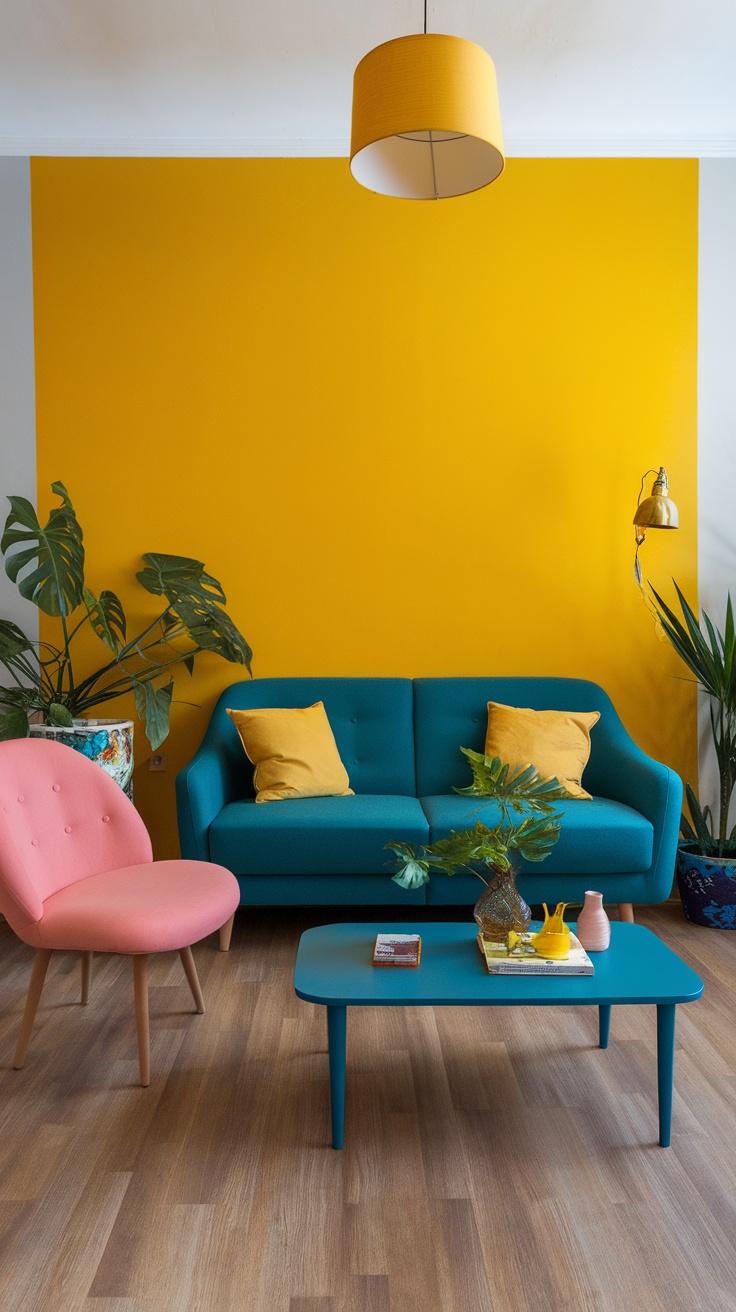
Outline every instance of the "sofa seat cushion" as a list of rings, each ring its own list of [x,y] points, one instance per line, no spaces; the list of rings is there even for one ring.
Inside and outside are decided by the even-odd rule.
[[[591,801],[574,800],[560,802],[557,807],[563,816],[560,838],[543,863],[520,862],[520,869],[528,873],[605,875],[647,871],[652,864],[653,848],[653,827],[647,819],[626,805],[606,798],[594,797]],[[421,803],[429,824],[431,842],[448,837],[451,830],[471,828],[478,819],[490,827],[499,821],[498,803],[453,795],[422,797]],[[221,859],[213,854],[213,861]]]
[[[252,798],[226,804],[211,824],[209,831],[210,859],[228,868],[236,875],[259,874],[362,874],[382,876],[389,882],[394,869],[391,853],[385,850],[386,843],[398,839],[416,844],[426,844],[429,840],[429,825],[418,798],[394,794],[364,795],[292,799],[258,806]]]

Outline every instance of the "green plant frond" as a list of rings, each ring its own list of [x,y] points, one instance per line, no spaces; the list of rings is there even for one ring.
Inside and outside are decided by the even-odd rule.
[[[518,851],[525,860],[536,862],[544,860],[558,840],[561,832],[561,817],[551,818],[547,816],[529,816],[509,834],[509,847]]]
[[[155,688],[151,680],[144,682],[133,681],[133,687],[137,712],[144,725],[145,732],[154,753],[168,735],[171,698],[173,690],[173,680],[161,688]]]
[[[696,841],[708,846],[713,843],[714,839],[694,791],[688,782],[685,788],[688,806],[696,835]]]
[[[462,746],[461,751],[468,759],[473,776],[473,783],[465,788],[454,788],[455,793],[465,796],[490,798],[517,809],[525,807],[546,812],[552,810],[550,803],[569,797],[566,790],[560,786],[556,779],[541,779],[533,765],[512,768],[498,757],[491,758]]]
[[[698,625],[697,619],[679,588],[675,585],[686,622],[684,626],[652,586],[652,592],[656,601],[663,630],[677,653],[698,680],[706,693],[719,698],[722,685],[722,659],[719,652],[713,654]]]
[[[155,595],[163,595],[198,649],[213,651],[231,662],[242,664],[250,671],[252,651],[223,608],[226,598],[220,583],[206,572],[203,563],[191,558],[148,553],[143,556],[146,568],[135,576],[145,589]]]
[[[0,619],[0,662],[7,664],[20,655],[34,650],[33,645],[19,627],[10,621]]]
[[[25,497],[8,497],[11,507],[0,544],[0,549],[5,556],[5,569],[8,576],[17,585],[22,596],[50,616],[66,617],[81,603],[84,584],[84,552],[82,531],[65,487],[61,482],[54,482],[51,490],[61,498],[62,504],[51,511],[46,525],[42,528],[33,505]]]
[[[122,651],[126,637],[126,619],[122,604],[116,594],[108,590],[103,591],[97,600],[90,590],[85,587],[83,595],[90,623],[94,631],[110,651],[116,656]]]

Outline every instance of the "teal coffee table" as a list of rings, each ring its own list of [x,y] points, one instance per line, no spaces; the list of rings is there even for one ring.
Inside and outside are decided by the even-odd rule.
[[[645,927],[627,923],[613,923],[610,949],[593,955],[594,976],[493,976],[488,973],[475,942],[477,930],[473,923],[383,924],[335,924],[309,929],[301,938],[295,968],[294,989],[301,999],[327,1007],[333,1148],[343,1147],[346,1062],[346,1015],[348,1006],[597,1006],[599,1010],[599,1047],[607,1048],[612,1005],[648,1004],[657,1006],[657,1055],[660,1146],[670,1145],[676,1004],[693,1001],[702,995],[703,981],[672,951]],[[419,968],[372,966],[374,941],[377,933],[420,933],[423,942]]]

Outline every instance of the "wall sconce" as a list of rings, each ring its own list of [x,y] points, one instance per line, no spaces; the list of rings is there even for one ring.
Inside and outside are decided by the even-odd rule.
[[[677,529],[679,525],[679,517],[677,507],[668,495],[669,489],[665,467],[660,467],[658,472],[653,469],[647,470],[642,477],[636,512],[634,518],[636,548],[634,567],[634,573],[637,584],[642,587],[642,572],[639,557],[639,550],[645,539],[647,529]],[[642,501],[645,481],[651,472],[656,475],[650,496]]]
[[[354,82],[350,167],[355,180],[375,193],[406,199],[437,199],[465,194],[484,187],[496,179],[505,167],[504,150],[494,64],[485,50],[469,40],[444,34],[427,34],[427,4],[424,0],[424,32],[388,41],[370,51],[356,67]]]

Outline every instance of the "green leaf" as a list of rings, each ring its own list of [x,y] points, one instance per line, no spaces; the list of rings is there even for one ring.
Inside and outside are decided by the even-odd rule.
[[[10,621],[0,619],[0,662],[6,663],[12,662],[15,657],[25,652],[34,650],[33,645],[30,641],[16,625]]]
[[[163,595],[197,647],[215,652],[229,661],[245,665],[250,672],[252,652],[247,643],[223,608],[226,598],[220,583],[206,572],[202,562],[184,557],[148,553],[142,556],[147,568],[137,574],[137,579],[145,589],[155,595]]]
[[[115,655],[119,654],[125,642],[126,634],[126,617],[121,603],[116,594],[109,590],[104,590],[96,600],[90,589],[84,588],[83,596],[91,624],[95,632],[109,650]]]
[[[467,787],[454,789],[459,795],[492,798],[518,811],[524,807],[548,814],[555,810],[550,803],[568,798],[568,792],[554,779],[541,779],[533,765],[512,768],[498,757],[491,758],[462,746],[461,751],[468,759],[473,776],[473,784]]]
[[[0,711],[0,741],[29,737],[29,723],[27,714],[23,709],[14,708],[4,712]]]
[[[84,584],[84,551],[81,529],[64,485],[55,481],[51,490],[62,499],[62,504],[51,511],[47,524],[41,528],[34,507],[26,498],[12,496],[8,498],[11,506],[0,545],[5,558],[6,573],[17,585],[22,596],[31,601],[46,614],[53,616],[67,616],[81,603]]]
[[[53,726],[60,727],[73,727],[73,717],[68,708],[58,703],[51,703],[48,708],[47,715],[48,723]]]
[[[696,834],[696,841],[702,845],[706,851],[712,846],[714,839],[691,785],[687,783],[685,788],[688,806]]]
[[[416,889],[427,883],[429,879],[429,872],[425,863],[415,860],[407,860],[399,871],[391,879],[405,889]]]
[[[151,681],[141,682],[134,682],[134,693],[137,712],[143,723],[147,738],[155,752],[168,735],[170,726],[169,720],[171,699],[173,688],[173,679],[162,688],[155,688]]]

